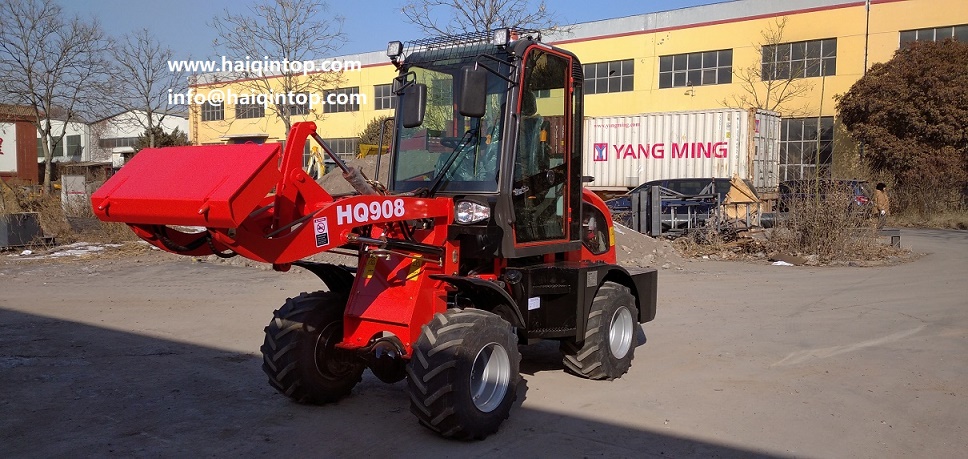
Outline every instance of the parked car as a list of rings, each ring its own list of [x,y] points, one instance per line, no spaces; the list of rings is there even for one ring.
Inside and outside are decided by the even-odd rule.
[[[812,197],[818,197],[822,200],[826,199],[828,194],[833,190],[842,190],[850,199],[851,208],[855,211],[862,213],[869,212],[873,205],[871,188],[865,180],[821,179],[803,179],[786,181],[779,183],[777,208],[780,213],[789,212],[791,203]]]
[[[626,226],[633,227],[632,196],[638,194],[644,199],[649,189],[654,186],[662,187],[663,197],[660,205],[662,215],[661,219],[663,232],[671,230],[680,230],[701,226],[717,207],[724,202],[731,189],[731,178],[681,178],[649,181],[639,185],[624,195],[606,201],[614,220]],[[748,188],[755,194],[755,189],[750,181],[744,180]]]

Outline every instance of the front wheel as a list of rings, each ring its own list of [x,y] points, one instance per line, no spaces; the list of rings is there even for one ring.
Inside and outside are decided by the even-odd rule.
[[[562,342],[561,349],[564,355],[563,362],[568,371],[585,378],[613,380],[622,376],[629,370],[633,358],[638,324],[636,319],[638,315],[634,297],[627,287],[611,282],[605,282],[599,289],[594,298],[588,318],[583,342],[569,341]]]
[[[347,395],[360,380],[366,364],[352,353],[335,347],[342,339],[343,329],[342,320],[346,300],[344,296],[328,292],[312,292],[288,299],[283,307],[276,311],[272,320],[265,329],[265,340],[261,350],[263,354],[263,370],[269,377],[270,384],[284,395],[299,403],[318,404],[334,402]]]
[[[413,347],[413,356],[407,369],[412,412],[416,415],[420,423],[445,437],[464,440],[481,439],[496,431],[507,416],[516,397],[516,387],[520,379],[519,369],[520,355],[517,349],[517,337],[511,325],[499,316],[481,309],[449,310],[436,314],[429,324],[423,326],[421,335]]]

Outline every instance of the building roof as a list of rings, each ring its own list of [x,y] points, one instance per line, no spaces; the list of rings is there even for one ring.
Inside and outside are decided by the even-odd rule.
[[[36,113],[33,108],[29,106],[5,104],[0,104],[0,121],[32,121],[36,119]]]
[[[860,2],[853,0],[734,0],[698,6],[574,24],[563,31],[549,33],[544,40],[550,43],[601,38],[638,33],[653,33],[667,30],[702,26],[706,25],[782,15],[841,6],[856,6]]]

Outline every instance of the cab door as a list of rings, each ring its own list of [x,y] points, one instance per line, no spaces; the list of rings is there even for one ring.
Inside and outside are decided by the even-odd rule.
[[[547,47],[531,46],[525,53],[523,72],[517,91],[517,130],[510,176],[510,206],[513,216],[510,227],[513,237],[505,239],[505,253],[512,252],[517,256],[522,256],[565,251],[573,238],[570,232],[571,210],[578,207],[570,188],[580,186],[572,180],[572,98],[573,94],[572,75],[572,57]]]

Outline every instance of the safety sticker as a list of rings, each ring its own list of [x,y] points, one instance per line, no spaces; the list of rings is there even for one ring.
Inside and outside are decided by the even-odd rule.
[[[421,272],[424,262],[419,255],[413,258],[407,272],[406,280],[413,280],[417,279]]]
[[[316,247],[321,247],[325,246],[329,244],[329,234],[327,221],[327,217],[320,217],[313,220],[314,231],[316,244]]]
[[[364,267],[364,278],[368,280],[372,278],[374,273],[377,261],[377,257],[370,255],[367,259],[366,263]]]
[[[541,306],[541,298],[539,297],[530,297],[532,298],[528,298],[528,301],[527,306],[528,310],[532,310],[539,309]]]

